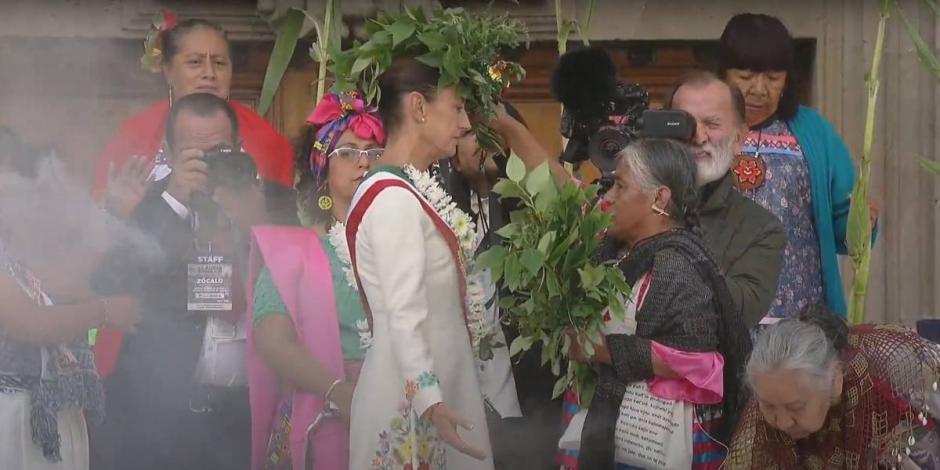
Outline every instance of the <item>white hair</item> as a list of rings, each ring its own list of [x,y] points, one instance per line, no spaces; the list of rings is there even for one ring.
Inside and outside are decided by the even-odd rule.
[[[769,327],[759,334],[745,368],[746,382],[753,387],[755,377],[766,373],[784,370],[796,371],[808,374],[814,384],[825,391],[831,386],[835,367],[839,360],[838,352],[821,327],[813,323],[801,321],[795,318],[783,320]]]

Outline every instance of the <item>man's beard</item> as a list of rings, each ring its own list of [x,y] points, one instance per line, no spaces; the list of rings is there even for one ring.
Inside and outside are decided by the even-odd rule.
[[[697,182],[700,187],[719,180],[730,170],[734,156],[734,136],[732,135],[716,146],[710,142],[701,148],[710,156],[706,161],[697,161]]]

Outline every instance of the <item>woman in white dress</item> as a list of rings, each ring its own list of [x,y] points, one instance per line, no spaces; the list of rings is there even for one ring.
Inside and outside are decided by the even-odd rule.
[[[464,259],[460,237],[466,235],[466,223],[472,225],[462,212],[435,209],[444,197],[436,186],[427,191],[428,178],[425,172],[433,162],[454,155],[458,139],[471,129],[457,87],[437,88],[441,72],[410,57],[396,58],[380,78],[381,98],[379,107],[389,138],[379,167],[360,185],[352,204],[347,229],[352,261],[360,285],[373,336],[352,401],[350,469],[493,469],[483,403],[466,316]]]

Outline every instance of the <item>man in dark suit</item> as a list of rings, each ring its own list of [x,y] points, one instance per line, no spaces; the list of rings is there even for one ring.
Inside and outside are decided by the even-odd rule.
[[[214,174],[205,155],[219,148],[238,149],[238,120],[226,101],[209,94],[192,94],[175,101],[166,125],[166,146],[171,176],[154,184],[130,218],[133,223],[157,239],[166,254],[161,263],[146,265],[126,249],[118,249],[108,255],[95,280],[100,290],[136,293],[140,297],[143,320],[136,333],[125,338],[115,372],[106,381],[108,418],[99,439],[109,440],[115,469],[247,469],[249,464],[250,419],[243,367],[245,298],[239,278],[238,260],[246,258],[244,229],[241,234],[228,220],[245,218],[226,214],[212,201]],[[219,305],[193,303],[197,282],[191,273],[194,265],[229,273],[211,279],[225,279]],[[263,211],[263,204],[249,202],[242,205]],[[260,190],[246,193],[249,200],[257,199]]]

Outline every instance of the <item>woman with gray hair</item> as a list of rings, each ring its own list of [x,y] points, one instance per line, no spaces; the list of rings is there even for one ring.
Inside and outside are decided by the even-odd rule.
[[[607,234],[627,247],[628,252],[619,265],[631,286],[625,319],[605,315],[604,340],[594,346],[594,354],[586,358],[576,343],[568,354],[592,362],[599,370],[599,379],[584,425],[577,465],[583,469],[639,468],[654,469],[677,468],[706,469],[717,468],[723,458],[722,443],[727,443],[740,402],[738,382],[750,341],[741,318],[735,314],[723,277],[697,232],[696,168],[690,148],[680,142],[663,139],[645,139],[634,142],[621,152],[613,186],[604,197],[614,218]]]
[[[807,468],[816,469],[872,469],[879,468],[940,469],[940,442],[936,429],[937,421],[930,406],[937,403],[937,381],[940,376],[940,349],[908,329],[894,326],[857,325],[850,328],[840,319],[817,304],[806,308],[798,318],[784,320],[768,328],[759,335],[745,370],[745,377],[754,394],[743,413],[727,462],[730,468],[772,470]]]

